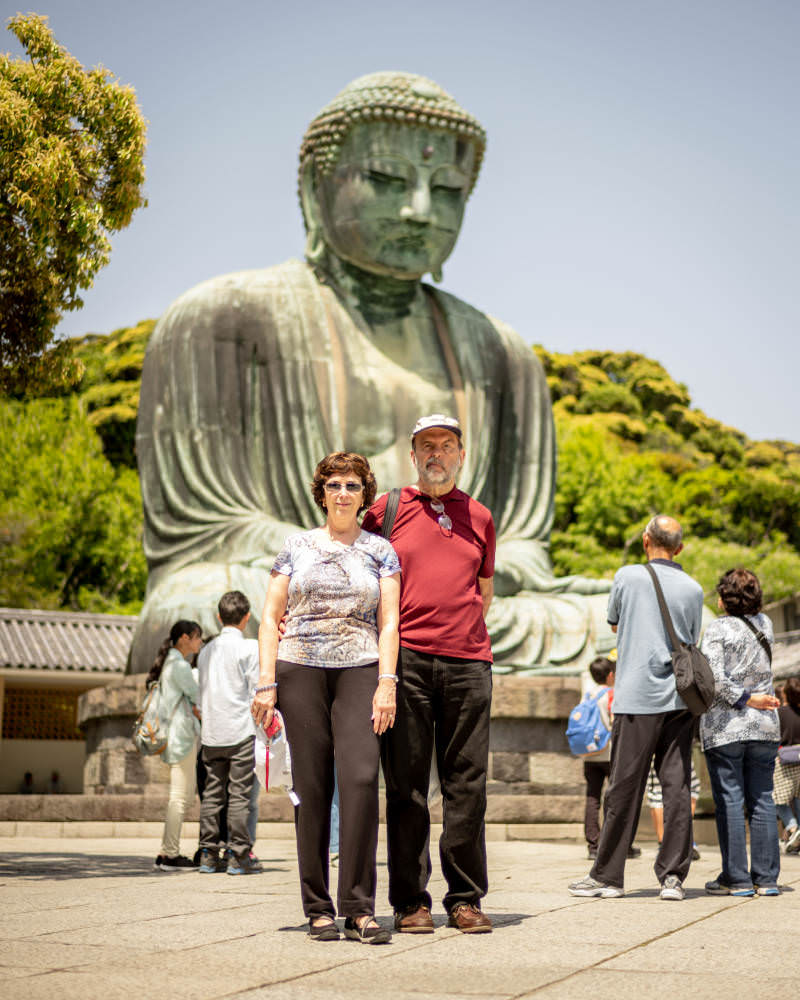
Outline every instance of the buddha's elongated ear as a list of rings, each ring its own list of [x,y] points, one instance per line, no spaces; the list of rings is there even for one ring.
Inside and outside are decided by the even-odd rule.
[[[325,252],[325,242],[317,191],[317,183],[313,161],[309,160],[302,170],[300,181],[300,198],[306,233],[305,256],[309,263],[314,264],[321,260]]]

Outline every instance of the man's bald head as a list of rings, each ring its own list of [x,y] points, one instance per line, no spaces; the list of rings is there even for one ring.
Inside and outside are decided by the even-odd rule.
[[[676,554],[682,546],[682,530],[678,520],[666,515],[657,515],[650,520],[643,535],[649,539],[651,547],[668,552],[671,555]]]

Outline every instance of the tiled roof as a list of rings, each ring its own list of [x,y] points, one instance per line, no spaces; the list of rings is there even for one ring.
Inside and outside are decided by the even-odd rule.
[[[134,616],[93,614],[0,608],[0,669],[33,669],[84,672],[124,672],[130,646],[138,618]]]

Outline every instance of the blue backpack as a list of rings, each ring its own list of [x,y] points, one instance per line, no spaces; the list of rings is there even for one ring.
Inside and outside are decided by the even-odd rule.
[[[605,686],[593,697],[587,693],[582,700],[570,713],[566,734],[571,752],[577,756],[592,756],[604,750],[610,738],[611,734],[602,719],[598,702],[609,689]]]

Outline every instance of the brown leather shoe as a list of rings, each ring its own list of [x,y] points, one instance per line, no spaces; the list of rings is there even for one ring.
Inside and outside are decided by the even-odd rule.
[[[427,906],[421,904],[418,906],[409,908],[403,911],[396,911],[394,925],[396,931],[403,933],[434,933],[434,925],[430,910]]]
[[[478,907],[472,904],[458,903],[450,912],[448,925],[457,928],[463,933],[489,933],[493,930],[491,921]]]

